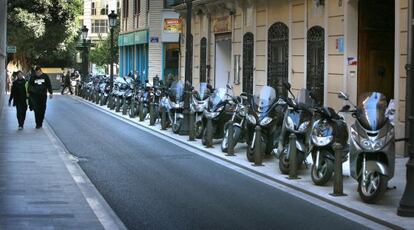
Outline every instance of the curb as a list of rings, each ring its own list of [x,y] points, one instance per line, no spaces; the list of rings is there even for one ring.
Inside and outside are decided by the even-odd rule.
[[[127,228],[105,200],[77,162],[77,159],[71,159],[71,154],[63,143],[56,134],[53,129],[45,119],[44,124],[44,130],[46,134],[51,140],[57,150],[59,155],[66,167],[82,194],[89,206],[92,210],[105,230],[126,230]]]

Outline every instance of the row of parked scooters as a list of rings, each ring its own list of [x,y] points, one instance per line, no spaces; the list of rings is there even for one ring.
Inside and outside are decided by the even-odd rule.
[[[338,97],[347,103],[338,113],[332,108],[320,106],[310,90],[300,89],[297,96],[292,93],[290,83],[283,84],[289,94],[285,96],[278,95],[275,89],[267,85],[254,95],[243,94],[234,97],[232,87],[214,89],[206,83],[201,83],[197,89],[191,87],[190,108],[185,108],[184,104],[185,86],[183,81],[173,80],[165,84],[155,76],[153,83],[139,81],[136,77],[116,78],[112,89],[109,77],[103,76],[96,76],[83,83],[80,91],[80,96],[133,118],[139,117],[139,121],[150,120],[150,126],[160,121],[162,130],[170,127],[174,133],[180,133],[184,119],[184,110],[190,110],[193,115],[195,137],[201,139],[203,145],[208,145],[209,138],[221,139],[221,150],[227,153],[229,146],[229,127],[232,126],[232,149],[239,143],[247,143],[246,155],[249,162],[254,160],[257,147],[264,156],[274,154],[279,160],[279,169],[281,173],[288,174],[291,166],[291,152],[296,151],[296,167],[309,166],[308,155],[312,158],[311,175],[313,183],[320,186],[325,185],[331,178],[334,173],[335,143],[341,144],[342,162],[347,161],[349,152],[351,176],[358,181],[358,191],[362,200],[368,203],[375,203],[381,198],[387,189],[388,181],[394,176],[395,160],[395,143],[393,119],[394,110],[392,100],[389,104],[384,95],[378,92],[372,92],[361,95],[358,105],[352,103],[346,93],[339,92]],[[347,112],[356,120],[350,127],[350,139],[347,125],[343,116]],[[297,144],[289,144],[293,133]],[[205,129],[210,121],[211,131]]]

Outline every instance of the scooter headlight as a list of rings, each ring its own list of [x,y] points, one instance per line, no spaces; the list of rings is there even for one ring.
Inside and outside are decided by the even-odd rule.
[[[299,132],[303,132],[309,127],[310,121],[306,121],[304,122],[300,125],[298,130]]]
[[[256,124],[256,119],[253,115],[249,114],[247,117],[247,118],[249,122],[249,123],[254,124]]]
[[[293,121],[291,117],[287,117],[287,119],[285,123],[286,128],[291,131],[294,131],[295,130],[295,126]]]
[[[243,107],[242,110],[241,108],[239,112],[240,116],[241,116],[245,117],[246,115],[246,111]]]
[[[265,126],[271,123],[273,119],[269,117],[265,117],[260,123],[261,126]]]
[[[325,146],[329,144],[333,141],[333,137],[332,135],[328,136],[324,137],[326,136],[320,136],[312,135],[312,140],[315,145],[320,146],[320,147]]]

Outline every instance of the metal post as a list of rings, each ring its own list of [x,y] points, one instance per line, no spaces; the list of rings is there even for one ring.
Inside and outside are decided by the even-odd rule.
[[[258,124],[255,128],[255,136],[256,134],[255,143],[254,161],[253,167],[254,166],[263,166],[262,161],[261,141],[261,128]]]
[[[333,191],[334,192],[329,195],[336,196],[345,196],[347,195],[343,193],[343,174],[342,161],[343,149],[341,144],[337,143],[335,143],[333,147],[335,153],[334,170],[334,184]]]
[[[189,122],[188,120],[189,124],[188,123],[189,130],[189,141],[195,141],[195,137],[194,120],[194,112],[190,111],[189,116]]]
[[[111,53],[110,58],[111,63],[110,64],[110,90],[112,93],[114,81],[114,69],[113,65],[114,61],[114,53],[113,38],[114,29],[111,26],[110,31],[110,35],[111,39],[110,50]]]
[[[406,147],[406,152],[409,156],[409,160],[406,165],[407,170],[406,173],[406,185],[403,196],[402,196],[397,213],[400,216],[410,217],[414,217],[414,134],[413,136],[414,128],[414,108],[413,104],[414,100],[414,91],[412,90],[414,86],[414,70],[413,72],[414,64],[414,35],[413,37],[414,29],[414,4],[413,0],[409,1],[409,19],[408,23],[409,27],[409,42],[408,46],[409,48],[408,52],[409,56],[408,61],[406,67],[407,74],[406,107],[406,136],[408,140]]]
[[[296,143],[297,139],[296,135],[292,133],[292,134],[289,135],[289,175],[288,179],[300,179],[297,175],[297,154]]]
[[[82,66],[83,78],[85,81],[86,79],[87,74],[88,76],[88,47],[86,39],[83,39],[83,44],[82,42],[83,48]]]
[[[186,46],[185,69],[185,90],[184,101],[183,122],[180,128],[179,134],[182,135],[188,135],[189,131],[189,125],[188,127],[190,100],[190,93],[191,95],[190,89],[192,82],[192,68],[191,70],[192,62],[192,48],[191,29],[192,7],[192,0],[185,0],[187,9],[186,16]]]
[[[150,124],[148,125],[153,126],[155,125],[155,122],[156,118],[154,118],[155,114],[155,110],[154,112],[155,108],[154,110],[155,105],[152,101],[150,104],[150,112],[149,110],[150,114]]]
[[[165,130],[167,129],[166,125],[167,127],[167,115],[165,110],[167,109],[163,108],[160,110],[162,111],[161,114],[161,130]]]
[[[230,124],[227,130],[228,135],[227,140],[227,156],[234,156],[234,128],[233,123],[230,123]]]
[[[213,132],[212,119],[210,118],[207,119],[206,136],[206,147],[209,148],[213,148]]]

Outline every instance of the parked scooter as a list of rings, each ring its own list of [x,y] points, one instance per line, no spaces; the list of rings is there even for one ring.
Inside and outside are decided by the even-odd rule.
[[[355,108],[351,111],[349,104],[342,109],[345,111],[350,112],[355,119],[355,123],[351,126],[350,161],[350,166],[351,176],[358,181],[358,191],[362,200],[367,203],[374,203],[381,199],[387,188],[388,181],[392,179],[394,175],[395,165],[395,140],[394,127],[389,117],[393,115],[396,110],[388,105],[385,95],[378,92],[373,92],[365,93],[360,96],[360,104],[357,106],[350,102],[347,94],[340,92],[338,97],[349,102]]]
[[[123,77],[120,81],[119,87],[116,96],[116,103],[115,110],[116,112],[120,112],[122,107],[124,94],[125,94],[129,87],[129,81],[128,83],[127,78]]]
[[[212,139],[222,139],[224,136],[225,127],[230,124],[229,122],[232,116],[232,112],[229,112],[229,106],[227,90],[224,88],[220,88],[214,90],[213,94],[209,98],[209,104],[206,110],[204,110],[203,117],[203,126],[206,127],[203,134],[202,139],[202,144],[207,146],[207,125],[208,119],[212,119]]]
[[[208,88],[208,83],[200,83],[199,90],[199,91],[194,90],[192,94],[191,101],[190,109],[194,114],[195,118],[194,123],[195,137],[199,139],[202,138],[203,133],[204,131],[204,127],[202,119],[204,110],[207,108],[208,104],[208,99],[210,94],[210,90]]]
[[[290,134],[296,134],[296,144],[295,146],[297,154],[297,168],[300,168],[300,165],[307,160],[306,159],[310,152],[309,149],[309,132],[311,129],[313,114],[310,108],[315,108],[315,101],[311,98],[310,93],[307,89],[301,89],[296,99],[290,89],[291,87],[289,83],[285,83],[286,88],[293,98],[287,98],[286,102],[289,107],[284,118],[282,132],[280,136],[279,156],[279,169],[284,174],[288,174],[290,167],[290,157],[291,151],[289,141]],[[283,150],[280,152],[281,146]]]
[[[278,100],[275,89],[268,86],[264,86],[259,93],[254,96],[247,115],[247,127],[246,131],[247,135],[247,141],[248,147],[246,151],[246,156],[250,163],[254,161],[255,148],[260,148],[260,152],[263,154],[270,154],[275,147],[279,142],[279,137],[281,132],[283,119],[286,108],[286,103],[281,99]],[[260,126],[261,130],[260,146],[255,145],[257,134],[255,130],[255,126]]]
[[[329,107],[318,107],[314,109],[314,117],[318,117],[313,123],[310,135],[311,143],[310,151],[312,155],[313,163],[311,170],[311,176],[312,180],[315,185],[324,185],[329,181],[333,174],[334,170],[335,153],[333,147],[334,143],[339,143],[342,147],[342,162],[346,162],[349,150],[348,141],[348,132],[347,125],[342,117],[337,114],[335,110]]]
[[[168,127],[168,122],[172,127],[172,131],[175,133],[179,133],[184,115],[183,117],[184,103],[184,82],[182,81],[176,80],[171,83],[168,94],[162,100],[162,111],[166,113],[168,121],[162,121],[164,128]]]
[[[133,98],[134,87],[135,87],[134,81],[135,79],[130,78],[126,81],[128,82],[126,91],[125,92],[123,96],[122,105],[122,114],[126,116],[131,107],[131,103]]]

